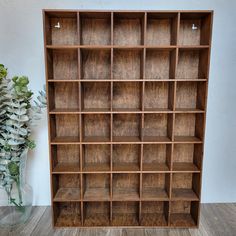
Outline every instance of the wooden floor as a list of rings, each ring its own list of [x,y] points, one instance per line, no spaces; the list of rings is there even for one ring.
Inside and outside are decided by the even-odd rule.
[[[23,225],[13,229],[9,229],[5,228],[0,230],[0,236],[19,236],[23,235],[30,236],[30,235],[37,236],[45,236],[49,235],[64,236],[75,236],[79,235],[88,236],[104,236],[102,235],[110,236],[108,235],[117,236],[153,236],[151,235],[159,236],[226,236],[236,236],[236,202],[231,204],[202,204],[201,209],[201,218],[200,225],[199,229],[130,229],[65,229],[61,229],[53,230],[51,223],[51,212],[50,207],[34,207],[33,210],[31,219]]]

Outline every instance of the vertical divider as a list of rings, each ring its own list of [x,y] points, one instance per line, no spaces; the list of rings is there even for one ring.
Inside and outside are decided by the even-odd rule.
[[[113,51],[113,47],[111,47],[111,65],[110,72],[111,78],[111,83],[110,90],[111,88],[110,95],[110,109],[111,113],[110,128],[111,128],[110,133],[111,137],[110,154],[110,172],[111,170],[110,179],[110,225],[112,225],[112,218],[113,218],[112,214],[112,210],[113,188],[113,180],[112,182],[113,176],[113,172],[112,174],[113,166],[113,143],[112,145],[113,139],[113,101],[113,55],[114,55]],[[114,26],[113,28],[114,20],[114,15],[112,11],[111,13],[111,43],[109,44],[113,45],[113,32]]]
[[[79,99],[79,125],[80,133],[79,131],[80,146],[79,151],[80,149],[80,185],[81,191],[80,189],[81,207],[81,223],[83,226],[84,220],[84,215],[83,208],[84,210],[83,203],[83,175],[82,171],[83,165],[83,155],[82,134],[82,93],[81,74],[81,55],[80,48],[78,48],[78,65],[77,69],[78,71],[78,75]],[[77,37],[79,46],[80,44],[81,35],[80,28],[80,15],[78,11],[77,13],[77,33],[78,31]]]

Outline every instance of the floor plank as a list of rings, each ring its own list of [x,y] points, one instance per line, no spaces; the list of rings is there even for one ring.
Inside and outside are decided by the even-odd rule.
[[[113,229],[107,228],[89,229],[71,228],[53,229],[51,221],[51,207],[34,207],[32,213],[30,220],[24,224],[15,228],[0,228],[0,236],[81,236],[125,236],[150,236],[154,235],[163,236],[232,236],[236,235],[236,203],[226,204],[202,204],[201,209],[200,224],[198,229],[150,229],[146,228],[142,229]]]

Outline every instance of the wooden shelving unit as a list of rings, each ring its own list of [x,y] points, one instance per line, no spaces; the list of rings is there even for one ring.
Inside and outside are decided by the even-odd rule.
[[[197,227],[199,223],[199,210],[201,190],[201,181],[206,109],[212,22],[213,11],[80,11],[44,10],[45,56],[48,103],[49,138],[51,173],[51,189],[54,227],[102,227],[106,226],[113,227]]]

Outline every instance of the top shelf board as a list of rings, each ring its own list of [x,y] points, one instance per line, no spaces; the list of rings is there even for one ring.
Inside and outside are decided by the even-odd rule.
[[[175,46],[204,46],[210,45],[212,17],[213,11],[195,11],[191,12],[183,11],[157,11],[145,11],[129,12],[127,11],[113,12],[72,11],[53,11],[45,10],[44,14],[46,37],[46,44],[55,46],[58,45],[70,46],[75,45],[95,45],[100,46],[113,45],[123,47],[139,46],[146,45],[150,47]]]

